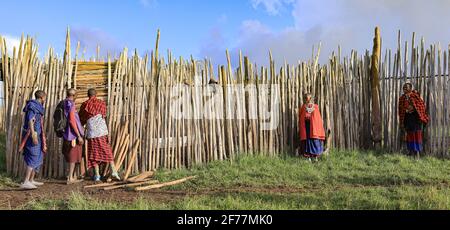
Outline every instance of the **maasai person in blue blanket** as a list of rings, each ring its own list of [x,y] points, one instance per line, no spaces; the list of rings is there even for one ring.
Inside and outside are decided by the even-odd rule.
[[[22,141],[18,151],[23,153],[25,163],[27,167],[24,181],[21,185],[21,189],[35,189],[44,184],[34,180],[36,173],[38,173],[43,163],[44,154],[47,150],[46,140],[43,122],[43,118],[45,113],[44,104],[46,97],[46,92],[39,90],[35,92],[35,99],[33,100],[27,101],[25,108],[22,110],[25,114],[24,123],[22,131]]]

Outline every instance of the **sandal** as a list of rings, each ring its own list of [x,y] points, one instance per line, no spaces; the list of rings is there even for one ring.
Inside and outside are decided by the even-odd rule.
[[[98,183],[96,182],[101,182],[101,177],[99,176],[94,176],[93,181],[94,179],[94,182]]]
[[[118,174],[117,172],[113,173],[110,175],[114,178],[113,179],[120,181],[121,179]]]
[[[72,180],[67,180],[66,184],[69,185],[71,185],[83,182],[83,180],[81,179],[76,179]]]

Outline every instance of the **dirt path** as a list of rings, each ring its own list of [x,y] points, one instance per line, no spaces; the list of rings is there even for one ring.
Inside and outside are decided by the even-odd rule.
[[[100,201],[123,203],[129,204],[134,202],[138,198],[150,199],[156,202],[168,202],[184,198],[188,196],[195,196],[221,194],[249,192],[264,193],[299,193],[304,192],[304,189],[287,188],[283,187],[275,188],[266,188],[244,187],[246,186],[224,189],[206,189],[193,192],[179,191],[155,190],[140,192],[128,191],[124,189],[120,189],[105,191],[97,188],[87,189],[83,189],[84,186],[93,184],[93,182],[89,181],[73,185],[66,185],[64,181],[44,181],[45,185],[36,190],[26,191],[16,188],[0,189],[0,210],[8,209],[15,209],[20,208],[32,201],[57,200],[67,200],[73,192],[79,193],[87,197]]]
[[[209,188],[192,191],[181,191],[153,190],[140,192],[128,191],[124,189],[119,189],[107,191],[97,188],[83,189],[84,186],[93,184],[93,182],[89,181],[73,185],[66,185],[64,181],[50,180],[52,181],[44,181],[45,185],[36,190],[28,191],[24,191],[17,188],[0,189],[0,210],[18,209],[33,201],[58,200],[67,200],[73,192],[82,194],[84,196],[99,201],[127,204],[131,204],[139,198],[142,198],[156,202],[169,202],[194,196],[206,196],[222,194],[247,193],[282,194],[297,194],[320,191],[319,187],[292,188],[283,186],[275,187],[267,187],[239,186],[227,188]],[[377,185],[359,185],[340,186],[334,188],[338,190],[351,188],[355,189],[364,188],[395,187],[399,185],[389,185],[385,186]],[[439,184],[432,184],[437,186],[448,187],[448,183],[441,183]],[[414,185],[419,187],[424,185]]]
[[[94,184],[90,181],[72,185],[67,185],[62,181],[55,181],[44,181],[45,185],[36,190],[26,191],[15,188],[0,189],[0,210],[9,209],[16,209],[22,207],[31,201],[54,200],[62,200],[67,199],[74,192],[80,193],[90,198],[101,201],[106,201],[126,203],[131,203],[138,198],[152,199],[153,201],[164,202],[183,198],[188,195],[186,192],[178,191],[168,191],[158,190],[142,192],[127,191],[123,189],[119,189],[110,191],[106,191],[98,189],[83,189],[84,186]]]

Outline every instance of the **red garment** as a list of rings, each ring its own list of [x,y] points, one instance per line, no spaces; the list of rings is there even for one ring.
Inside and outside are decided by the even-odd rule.
[[[323,121],[319,110],[319,106],[315,104],[314,105],[314,110],[311,114],[307,114],[306,109],[307,104],[304,104],[300,110],[299,113],[299,122],[298,127],[299,125],[300,141],[307,140],[307,137],[305,125],[305,121],[306,117],[310,115],[310,129],[311,138],[314,139],[325,140],[325,132],[323,124]]]
[[[407,95],[402,95],[399,100],[399,110],[398,110],[400,122],[403,125],[406,112],[411,103],[415,110],[418,112],[420,121],[424,124],[428,124],[429,118],[426,112],[426,106],[424,101],[420,96],[420,95],[417,91],[413,91]]]
[[[69,123],[71,127],[74,131],[78,138],[79,135],[80,136],[77,123],[75,116],[75,107],[72,107],[72,109],[69,113]]]
[[[72,146],[72,142],[70,141],[65,141],[64,139],[63,144],[62,151],[64,158],[67,163],[79,163],[83,160],[82,159],[83,146],[77,143],[75,146]]]
[[[115,160],[114,159],[108,136],[99,137],[87,140],[88,144],[88,169],[98,165],[102,163],[109,163]],[[106,103],[96,97],[92,97],[82,104],[80,108],[80,119],[82,124],[85,125],[89,119],[96,116],[100,114],[106,119],[107,109]]]
[[[88,167],[89,169],[93,167],[102,163],[108,163],[113,161],[114,159],[107,135],[102,137],[92,139],[88,139]]]
[[[41,127],[42,133],[41,131],[42,143],[42,150],[44,154],[46,154],[48,150],[47,149],[47,140],[46,135],[44,129],[44,124],[43,126],[44,119],[45,118],[41,117]]]
[[[91,97],[90,99],[85,102],[81,105],[79,114],[80,118],[82,124],[85,125],[89,119],[99,114],[101,114],[105,119],[106,117],[107,111],[107,107],[104,101],[100,100],[95,97]]]
[[[410,132],[408,132],[406,136],[406,142],[408,142],[418,144],[422,144],[423,140],[423,134],[422,130],[418,130],[420,131]]]

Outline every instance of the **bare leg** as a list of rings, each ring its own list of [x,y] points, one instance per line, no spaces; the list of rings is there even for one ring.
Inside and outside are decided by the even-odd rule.
[[[75,177],[75,173],[76,163],[70,163],[69,166],[69,173],[67,181],[67,184],[72,184],[81,182],[83,180],[79,180]]]
[[[34,176],[34,169],[30,167],[27,167],[25,176],[23,184],[21,184],[20,188],[28,190],[34,189],[38,188],[32,182],[32,180]]]
[[[30,177],[30,181],[33,182],[35,177],[36,172],[34,171],[36,170],[32,170]]]
[[[113,161],[112,160],[109,164],[111,168],[112,173],[112,177],[117,180],[121,180],[121,179],[118,174],[117,170]]]
[[[109,163],[112,173],[117,173],[117,169],[116,169],[114,161],[113,161]]]
[[[96,177],[100,177],[100,171],[99,173],[100,169],[99,171],[99,165],[95,165],[94,167],[95,175]]]
[[[73,181],[74,172],[75,168],[75,163],[70,163],[69,166],[68,182],[69,181]]]
[[[95,165],[94,168],[95,175],[94,177],[94,181],[96,182],[100,182],[101,180],[99,165]]]
[[[24,181],[25,182],[29,182],[31,179],[31,175],[34,170],[32,169],[34,168],[28,167],[27,167],[25,176]]]

